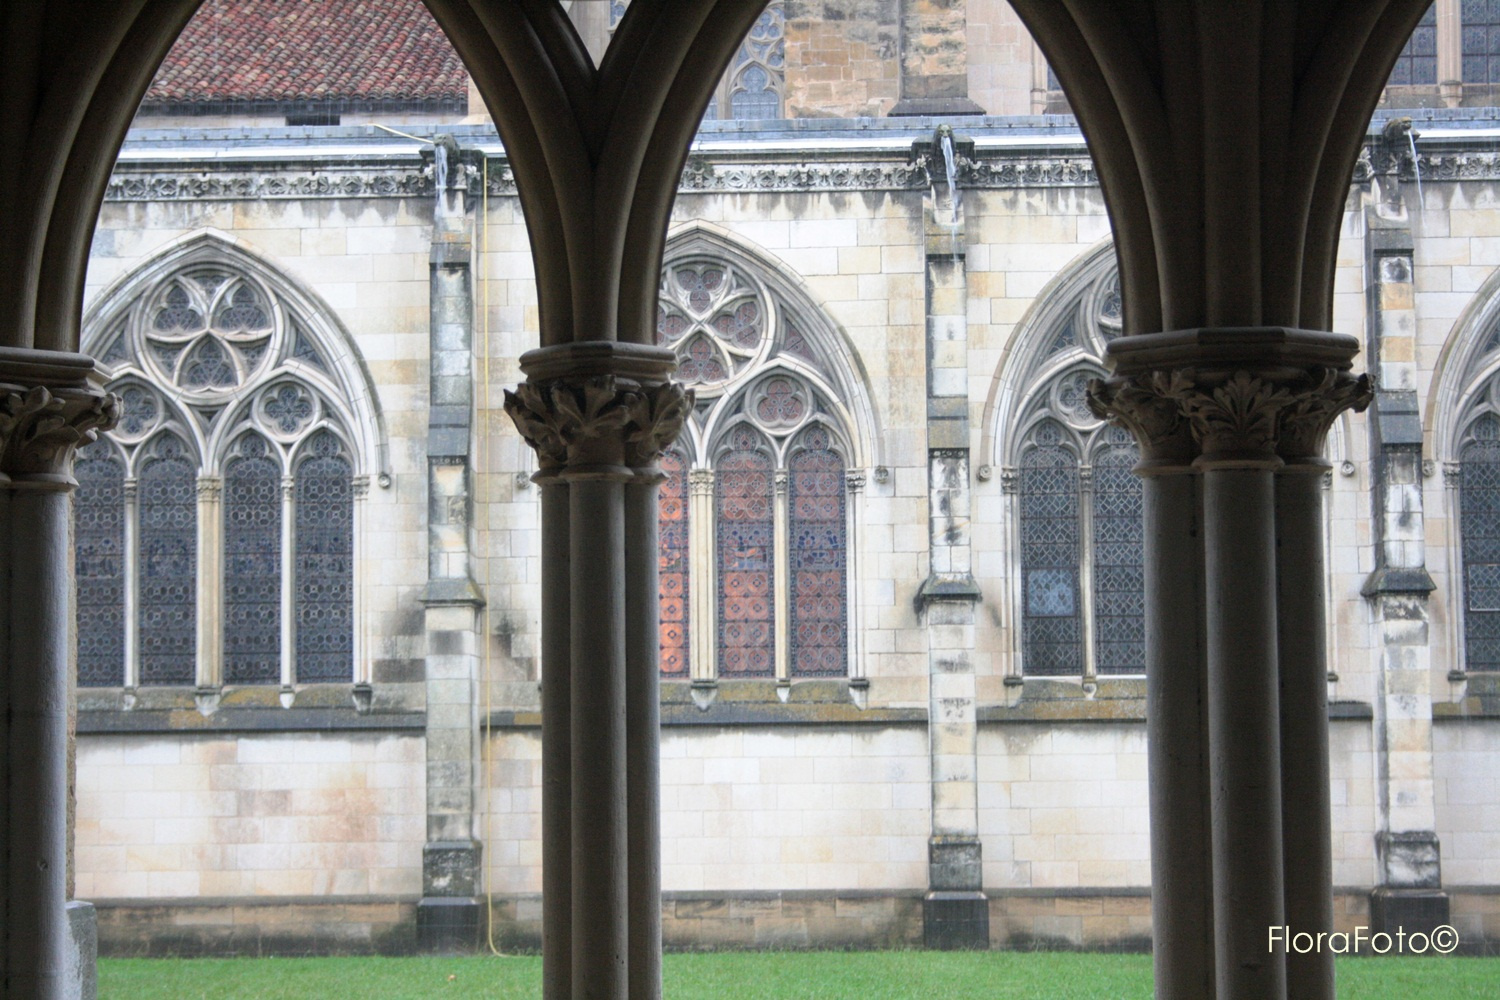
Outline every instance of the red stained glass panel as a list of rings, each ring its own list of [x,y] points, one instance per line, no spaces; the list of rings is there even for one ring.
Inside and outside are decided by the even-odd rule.
[[[689,669],[688,624],[687,605],[689,578],[689,525],[686,456],[675,447],[663,455],[660,465],[668,477],[659,490],[659,620],[660,668],[665,677],[686,677]]]
[[[770,676],[774,674],[774,549],[773,464],[770,455],[759,449],[760,438],[752,429],[742,427],[732,432],[730,449],[718,462],[715,478],[716,536],[718,555],[719,672],[723,676]]]

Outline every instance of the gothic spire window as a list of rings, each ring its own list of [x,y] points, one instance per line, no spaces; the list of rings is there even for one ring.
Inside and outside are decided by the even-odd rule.
[[[85,348],[102,361],[123,404],[119,427],[83,452],[74,514],[80,545],[80,684],[94,686],[272,684],[352,681],[358,657],[355,570],[357,502],[372,453],[379,453],[372,391],[327,310],[242,250],[205,236],[151,261],[105,294],[86,319]]]
[[[1001,374],[1003,390],[992,419],[1008,491],[1014,494],[1010,503],[1016,587],[1014,610],[1019,632],[1019,669],[1026,675],[1084,677],[1144,672],[1144,594],[1141,483],[1132,470],[1139,457],[1129,433],[1104,423],[1087,409],[1087,382],[1104,374],[1102,359],[1106,344],[1120,333],[1120,291],[1110,246],[1095,250],[1042,301],[1020,335],[1012,366]]]
[[[664,265],[656,342],[677,352],[680,378],[695,387],[699,401],[676,448],[662,460],[667,477],[660,499],[662,668],[664,676],[709,681],[718,678],[777,678],[847,676],[859,667],[850,640],[857,616],[850,553],[857,549],[855,503],[858,430],[849,418],[863,396],[829,323],[776,272],[724,241],[701,234],[674,240]]]

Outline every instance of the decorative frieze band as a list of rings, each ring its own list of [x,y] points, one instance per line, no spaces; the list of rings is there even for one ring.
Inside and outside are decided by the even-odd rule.
[[[1089,408],[1095,415],[1130,430],[1140,443],[1146,464],[1222,463],[1227,464],[1317,463],[1329,429],[1344,409],[1364,410],[1374,396],[1368,376],[1317,366],[1302,369],[1196,371],[1186,368],[1091,380],[1088,391]]]
[[[652,466],[677,437],[693,404],[694,394],[677,383],[665,382],[648,386],[620,386],[613,376],[596,376],[577,379],[558,379],[539,384],[528,381],[505,393],[504,407],[525,440],[536,450],[542,470],[577,470],[583,468],[622,467],[639,470]]]
[[[66,486],[76,485],[71,475],[76,448],[97,439],[98,434],[115,426],[121,413],[121,399],[112,393],[92,389],[31,387],[0,384],[0,479]]]
[[[185,152],[179,161],[146,165],[126,163],[117,166],[104,195],[108,202],[151,202],[199,200],[285,200],[289,199],[431,197],[435,189],[431,170],[415,163],[410,166],[336,166],[309,160],[290,165],[255,168],[212,165]],[[753,192],[882,191],[922,190],[929,182],[923,165],[895,159],[865,160],[804,158],[751,160],[696,154],[689,158],[678,189],[686,193]],[[969,189],[1097,186],[1097,176],[1089,156],[1022,156],[1008,155],[960,160],[959,186]],[[462,188],[476,198],[486,186],[491,197],[517,194],[515,176],[504,158],[491,158],[486,176],[467,166],[450,177],[450,188]]]
[[[1365,147],[1356,165],[1353,176],[1354,183],[1366,183],[1374,176],[1392,176],[1408,181],[1419,175],[1424,180],[1500,180],[1500,152],[1492,149],[1457,152],[1426,152],[1419,150],[1415,162],[1409,150],[1393,148],[1382,142],[1372,142]]]

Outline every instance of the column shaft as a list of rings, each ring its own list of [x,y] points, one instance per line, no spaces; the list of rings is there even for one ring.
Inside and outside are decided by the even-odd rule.
[[[569,1000],[572,995],[572,927],[571,676],[571,605],[570,488],[559,478],[547,478],[541,482],[541,527],[543,559],[541,570],[542,831],[543,895],[543,971],[545,1000]]]
[[[1333,932],[1331,826],[1328,745],[1324,571],[1322,540],[1322,468],[1303,465],[1275,477],[1278,621],[1277,626],[1280,685],[1281,768],[1284,858],[1295,867],[1295,878],[1289,871],[1285,887],[1285,920],[1294,932]],[[1286,949],[1288,1000],[1334,1000],[1333,952],[1317,948],[1305,954]]]
[[[1216,980],[1218,1000],[1279,1000],[1287,995],[1284,957],[1267,949],[1268,927],[1284,925],[1279,712],[1273,473],[1267,468],[1210,468],[1203,473],[1207,658]]]
[[[1156,996],[1162,1000],[1214,1000],[1215,993],[1209,793],[1206,680],[1203,667],[1201,566],[1202,554],[1197,477],[1183,474],[1149,476],[1143,483],[1147,681],[1147,734],[1151,832],[1153,951]]]
[[[596,1000],[624,1000],[627,996],[628,906],[626,757],[626,624],[623,483],[607,479],[569,478],[571,555],[574,571],[571,582],[572,850],[572,995]]]
[[[68,709],[72,603],[69,501],[65,491],[44,488],[8,491],[4,529],[9,535],[5,564],[8,634],[0,715],[7,766],[3,887],[4,964],[0,992],[6,996],[58,1000],[64,995],[63,971],[68,944],[64,905],[66,897]]]
[[[661,848],[659,774],[660,768],[660,647],[658,625],[659,590],[658,483],[645,477],[625,486],[626,674],[626,745],[629,894],[629,995],[632,1000],[659,1000],[661,993]]]

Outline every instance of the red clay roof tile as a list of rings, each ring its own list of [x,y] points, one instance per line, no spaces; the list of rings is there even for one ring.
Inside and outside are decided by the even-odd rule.
[[[466,72],[449,41],[420,0],[206,0],[166,57],[144,100],[145,105],[221,102],[463,100],[467,94]]]

